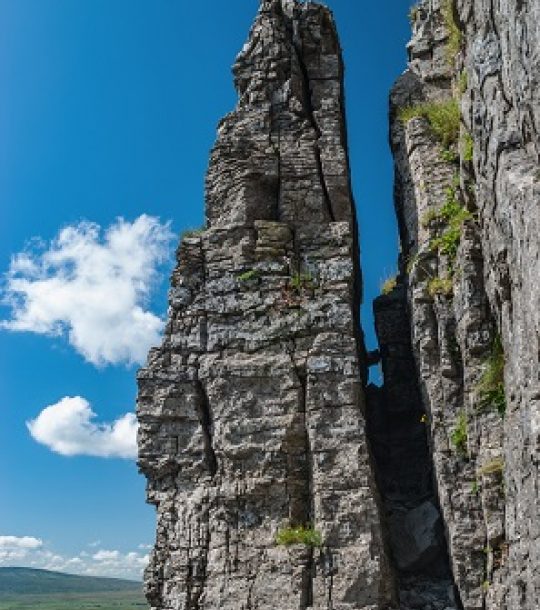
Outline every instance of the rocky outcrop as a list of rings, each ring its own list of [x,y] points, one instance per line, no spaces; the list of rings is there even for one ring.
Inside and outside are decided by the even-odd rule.
[[[206,181],[206,227],[183,237],[172,279],[168,320],[162,347],[151,351],[146,368],[139,372],[139,466],[148,479],[148,500],[157,507],[157,540],[146,575],[146,593],[152,608],[162,610],[282,610],[295,609],[374,610],[384,608],[393,595],[392,578],[386,564],[364,424],[364,349],[358,321],[360,278],[354,204],[351,193],[344,114],[343,69],[338,39],[330,11],[321,6],[288,0],[264,0],[248,40],[233,67],[239,98],[237,108],[220,123]],[[275,536],[294,535],[293,527],[311,535],[309,543],[279,545]]]
[[[390,140],[395,159],[395,201],[401,240],[398,275],[373,306],[380,349],[366,356],[358,316],[361,292],[355,209],[351,191],[344,112],[343,65],[332,13],[320,5],[290,0],[263,0],[248,40],[233,66],[239,105],[220,124],[206,179],[206,226],[182,237],[170,292],[168,320],[162,346],[151,351],[147,366],[139,372],[139,466],[148,479],[148,499],[157,509],[157,538],[145,582],[152,610],[537,610],[540,597],[540,338],[539,139],[540,112],[540,4],[528,0],[423,0],[410,12],[413,28],[408,69],[395,84],[390,101]],[[381,361],[384,386],[366,386],[366,368]]]
[[[412,12],[413,30],[408,71],[398,80],[391,96],[391,141],[396,163],[396,205],[402,241],[397,289],[388,298],[399,301],[405,291],[411,340],[434,475],[436,494],[443,521],[458,602],[466,610],[534,610],[540,598],[539,412],[539,356],[540,252],[538,203],[540,194],[539,149],[540,7],[536,1],[424,0]]]

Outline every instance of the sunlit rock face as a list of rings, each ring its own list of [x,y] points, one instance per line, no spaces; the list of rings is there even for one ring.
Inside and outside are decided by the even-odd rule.
[[[206,223],[203,230],[182,237],[170,292],[168,320],[162,347],[151,351],[146,368],[139,371],[139,466],[148,479],[148,500],[157,508],[157,540],[146,575],[146,592],[152,608],[162,610],[304,610],[377,610],[388,606],[393,588],[384,553],[364,422],[364,349],[357,317],[360,299],[360,277],[354,204],[351,193],[344,113],[343,70],[340,48],[331,12],[322,6],[287,0],[269,0],[262,2],[248,41],[235,61],[234,74],[239,97],[237,108],[220,123],[206,181]],[[312,527],[323,545],[296,544],[286,547],[276,543],[277,532],[291,526]]]
[[[378,303],[382,344],[392,336],[384,314],[390,307],[406,307],[422,413],[427,432],[437,496],[444,527],[457,601],[466,610],[537,610],[540,597],[540,508],[539,501],[540,413],[539,352],[540,318],[540,180],[539,165],[540,143],[540,4],[532,1],[424,0],[412,11],[413,37],[409,46],[410,68],[398,81],[391,94],[391,139],[396,165],[396,204],[401,236],[400,270],[396,290]],[[402,109],[427,102],[439,105],[454,99],[459,120],[455,143],[443,145],[430,119]]]

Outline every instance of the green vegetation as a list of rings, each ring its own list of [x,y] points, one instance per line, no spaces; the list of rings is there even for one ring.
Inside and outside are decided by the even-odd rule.
[[[251,280],[257,279],[259,276],[259,271],[256,269],[250,269],[238,275],[237,279],[241,282],[247,282]]]
[[[491,352],[485,363],[485,370],[478,386],[479,394],[479,406],[480,410],[487,410],[495,408],[501,416],[504,416],[506,409],[506,404],[504,380],[505,357],[501,339],[498,335],[494,339],[492,345]]]
[[[465,69],[460,72],[458,79],[458,91],[460,96],[464,94],[466,91],[468,87],[468,75],[466,70]]]
[[[443,149],[440,153],[440,157],[444,162],[452,164],[453,163],[457,163],[459,160],[459,155],[455,149],[456,148],[452,148],[448,149]]]
[[[444,0],[442,9],[445,25],[448,32],[448,39],[446,45],[446,51],[448,62],[453,66],[455,59],[461,48],[462,42],[462,35],[457,23],[456,22],[454,12],[454,0]]]
[[[127,580],[84,576],[68,574],[40,569],[13,567],[1,567],[0,572],[0,596],[7,594],[22,594],[83,593],[102,592],[111,591],[139,591],[142,587],[141,583]]]
[[[149,608],[143,596],[141,583],[116,579],[87,577],[26,568],[0,568],[0,610],[71,610],[131,610]]]
[[[100,592],[80,594],[73,593],[57,594],[23,594],[6,597],[0,597],[0,610],[148,610],[148,605],[142,592],[137,593],[123,592]]]
[[[467,417],[465,412],[461,411],[458,416],[455,427],[451,435],[451,440],[457,452],[462,455],[467,455],[468,428],[467,421]]]
[[[456,257],[461,237],[463,223],[472,218],[471,213],[462,206],[457,197],[457,187],[451,186],[446,189],[446,202],[439,210],[428,212],[422,219],[422,225],[427,226],[436,221],[445,226],[438,236],[432,239],[430,243],[430,248],[448,257],[451,268],[452,267]]]
[[[322,537],[319,531],[315,530],[312,526],[298,526],[294,527],[289,527],[281,529],[277,534],[275,539],[277,544],[287,546],[295,544],[302,544],[307,546],[316,547],[322,546]]]
[[[397,279],[395,275],[384,280],[381,284],[381,292],[384,296],[389,294],[396,288],[397,284]]]
[[[468,162],[472,162],[473,160],[474,145],[474,141],[470,133],[466,132],[462,139],[462,155],[463,161]]]
[[[472,483],[471,488],[471,493],[475,495],[478,495],[480,491],[480,488],[478,483],[476,480]]]
[[[433,297],[437,295],[450,296],[453,292],[453,280],[450,278],[442,278],[436,277],[429,280],[428,287],[428,293]]]
[[[294,290],[299,291],[305,288],[311,287],[313,280],[313,276],[309,273],[303,273],[299,272],[292,275],[289,280],[289,286]]]
[[[483,475],[498,474],[503,472],[504,468],[504,463],[503,459],[499,457],[500,458],[495,458],[482,466],[479,472]]]
[[[449,100],[440,102],[429,102],[403,108],[399,111],[399,119],[405,123],[416,117],[422,117],[427,119],[434,134],[441,143],[444,149],[449,149],[451,145],[456,144],[459,138],[460,118],[460,111],[458,103],[454,98]]]

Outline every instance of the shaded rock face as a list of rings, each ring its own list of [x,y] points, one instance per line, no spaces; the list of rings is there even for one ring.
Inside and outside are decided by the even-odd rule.
[[[396,204],[401,240],[398,287],[388,298],[397,301],[406,293],[408,323],[433,470],[435,492],[442,517],[458,602],[466,610],[537,610],[540,597],[539,427],[540,239],[538,206],[540,198],[539,152],[540,5],[534,1],[424,0],[413,14],[413,37],[409,46],[410,68],[397,82],[391,94],[391,140],[396,166]],[[453,98],[462,117],[457,142],[443,144],[427,118],[410,113],[402,120],[399,109],[424,102],[447,102]],[[495,392],[493,383],[498,359],[504,363],[503,379]]]
[[[168,320],[162,346],[150,352],[147,366],[139,372],[139,466],[148,479],[148,500],[157,507],[157,540],[146,575],[146,593],[153,610],[299,609],[373,610],[385,607],[392,594],[392,579],[386,565],[364,425],[364,351],[357,318],[360,297],[355,214],[350,185],[343,106],[342,59],[331,12],[321,6],[286,0],[263,1],[249,38],[233,68],[239,96],[238,107],[221,122],[206,178],[206,228],[183,237],[172,279]],[[311,525],[321,534],[322,547],[299,544],[286,547],[275,544],[279,528]]]
[[[433,470],[427,435],[426,416],[420,392],[411,342],[406,292],[403,286],[399,286],[389,294],[380,297],[375,301],[374,308],[377,335],[379,340],[384,386],[380,388],[370,385],[367,390],[368,418],[368,434],[374,458],[377,481],[382,498],[383,518],[393,565],[397,575],[400,609],[442,610],[456,608],[456,599],[441,516],[433,480]]]

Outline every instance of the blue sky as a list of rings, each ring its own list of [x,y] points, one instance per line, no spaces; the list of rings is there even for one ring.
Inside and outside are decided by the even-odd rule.
[[[189,2],[161,0],[0,0],[0,233],[0,269],[4,299],[14,288],[25,289],[33,308],[1,306],[0,317],[12,327],[0,329],[0,463],[0,565],[38,565],[74,571],[137,577],[154,534],[154,510],[144,504],[144,482],[130,456],[132,447],[117,444],[129,436],[136,391],[135,379],[138,337],[129,335],[124,346],[114,342],[119,330],[115,321],[123,308],[134,316],[129,328],[151,337],[166,309],[166,287],[173,259],[166,253],[182,230],[202,224],[204,175],[218,120],[234,107],[235,97],[230,68],[245,39],[257,8],[257,0]],[[348,124],[354,189],[359,213],[365,292],[363,321],[369,347],[374,345],[370,302],[378,294],[381,281],[395,269],[397,241],[392,199],[392,166],[388,147],[387,99],[390,86],[405,67],[409,0],[388,0],[383,4],[354,0],[328,0],[337,20],[345,55]],[[60,431],[53,424],[59,413],[70,415]],[[53,404],[56,409],[36,421],[42,411]],[[56,332],[67,323],[72,336]],[[77,455],[94,451],[102,456]],[[51,284],[51,275],[63,281]],[[56,311],[60,296],[65,303]]]

